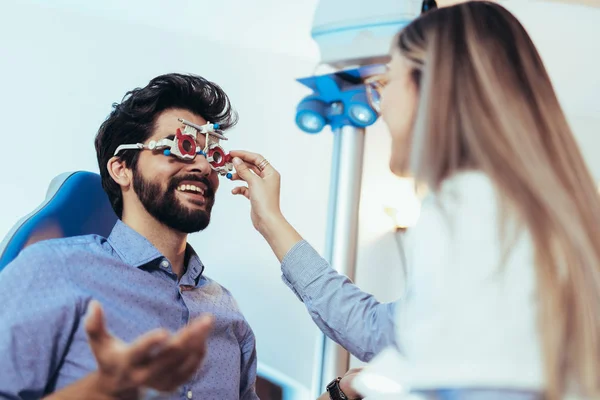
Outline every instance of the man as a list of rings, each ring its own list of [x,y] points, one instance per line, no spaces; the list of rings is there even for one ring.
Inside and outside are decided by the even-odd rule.
[[[204,265],[186,240],[189,233],[204,230],[208,225],[219,180],[204,154],[206,135],[195,135],[197,150],[182,158],[174,156],[189,149],[191,135],[181,136],[191,126],[212,128],[208,121],[225,130],[235,124],[236,118],[227,96],[220,87],[198,76],[171,74],[156,77],[146,87],[128,92],[99,129],[95,142],[103,186],[119,219],[109,237],[88,236],[49,240],[27,247],[0,275],[0,398],[5,399],[100,399],[138,398],[148,388],[161,392],[171,392],[169,399],[255,399],[256,359],[254,334],[228,291],[204,275]],[[162,150],[161,143],[173,143],[171,149]],[[201,318],[204,313],[215,316]]]

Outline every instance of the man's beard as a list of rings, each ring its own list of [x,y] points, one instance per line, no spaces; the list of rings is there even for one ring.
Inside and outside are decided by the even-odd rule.
[[[200,231],[204,229],[209,225],[210,219],[210,215],[214,201],[214,192],[208,179],[197,175],[189,175],[180,177],[172,180],[165,191],[163,192],[160,184],[145,179],[139,171],[133,170],[133,186],[134,190],[147,212],[163,224],[175,230],[186,233],[191,233]],[[205,184],[207,188],[204,197],[206,202],[205,206],[205,210],[199,209],[192,209],[183,205],[180,200],[176,197],[176,189],[184,180],[199,181]]]

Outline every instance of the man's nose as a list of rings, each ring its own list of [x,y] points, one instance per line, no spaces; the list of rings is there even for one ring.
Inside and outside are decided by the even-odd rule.
[[[200,151],[188,166],[188,172],[199,173],[204,176],[209,176],[212,171],[212,169],[206,157],[207,157],[205,153],[200,153]]]

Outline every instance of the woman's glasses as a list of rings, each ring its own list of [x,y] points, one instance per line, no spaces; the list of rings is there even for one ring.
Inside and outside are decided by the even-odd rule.
[[[384,88],[388,81],[387,74],[380,74],[367,78],[364,82],[366,89],[367,100],[368,100],[370,106],[379,114],[381,113],[381,100],[383,88]]]

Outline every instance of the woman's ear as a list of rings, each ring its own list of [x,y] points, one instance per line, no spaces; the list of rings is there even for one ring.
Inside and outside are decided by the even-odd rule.
[[[125,188],[131,186],[132,182],[132,176],[131,169],[127,168],[126,164],[123,160],[118,157],[112,157],[107,164],[107,168],[110,175],[115,182],[121,186]]]

